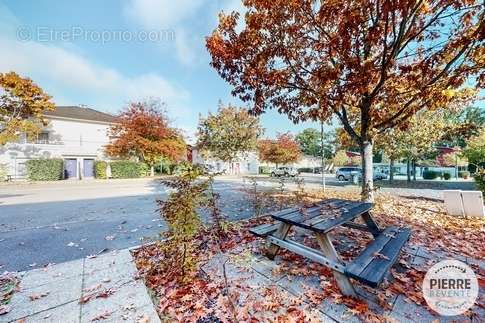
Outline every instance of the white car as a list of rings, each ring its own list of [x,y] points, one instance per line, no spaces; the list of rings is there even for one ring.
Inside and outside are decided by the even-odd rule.
[[[299,175],[299,173],[297,169],[292,167],[278,167],[280,168],[273,169],[270,174],[271,177],[278,177],[282,176],[289,177],[294,177]]]

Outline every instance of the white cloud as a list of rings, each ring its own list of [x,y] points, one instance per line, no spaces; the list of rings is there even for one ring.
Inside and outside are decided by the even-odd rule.
[[[150,30],[155,29],[159,30],[170,29],[175,31],[175,52],[177,60],[184,65],[192,65],[198,62],[200,56],[196,54],[203,48],[203,38],[195,31],[189,32],[186,26],[187,19],[194,19],[196,13],[200,16],[200,8],[207,5],[206,0],[180,0],[176,1],[170,0],[132,0],[124,7],[123,11],[126,17],[143,27]]]
[[[176,26],[185,19],[188,18],[196,12],[204,2],[204,0],[131,0],[124,8],[124,14],[146,28],[161,29],[172,28]]]
[[[126,76],[114,69],[94,64],[84,57],[59,47],[35,42],[21,42],[0,36],[0,71],[8,71],[13,70],[23,75],[29,76],[35,81],[42,80],[50,86],[46,90],[57,99],[56,93],[59,93],[59,98],[64,97],[66,92],[71,93],[78,97],[86,97],[85,102],[73,102],[69,104],[88,103],[94,102],[94,108],[103,108],[96,105],[102,101],[111,110],[119,109],[123,104],[130,100],[141,99],[147,97],[159,97],[168,104],[168,109],[176,117],[184,117],[191,111],[184,107],[190,98],[190,94],[183,88],[173,84],[158,74],[152,73],[144,74],[131,77]]]

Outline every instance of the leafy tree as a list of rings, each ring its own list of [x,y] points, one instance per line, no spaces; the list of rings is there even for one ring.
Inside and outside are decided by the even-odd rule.
[[[344,166],[348,164],[349,162],[349,158],[345,150],[338,150],[333,158],[333,164],[336,166]]]
[[[117,119],[117,123],[110,128],[110,135],[115,138],[110,144],[106,146],[106,152],[109,156],[122,157],[136,157],[141,161],[147,163],[151,168],[152,177],[154,173],[154,165],[163,158],[173,161],[182,160],[186,152],[186,145],[179,131],[170,127],[168,119],[162,104],[159,100],[150,99],[143,101],[130,103],[120,114]]]
[[[373,177],[372,152],[376,134],[395,127],[406,128],[408,119],[421,110],[466,103],[474,93],[462,87],[476,77],[476,87],[483,87],[485,83],[482,39],[485,24],[483,3],[477,0],[409,1],[379,1],[361,0],[339,1],[283,1],[245,0],[246,11],[244,24],[239,23],[239,13],[220,14],[218,28],[207,38],[206,45],[212,57],[212,65],[226,81],[233,85],[233,94],[245,101],[253,102],[252,112],[258,114],[274,107],[296,122],[308,119],[327,121],[335,116],[353,140],[359,145],[363,162],[362,196],[364,200],[373,200]]]
[[[295,139],[299,144],[302,152],[307,155],[314,156],[322,156],[322,136],[321,131],[313,128],[308,128],[296,135]],[[323,135],[323,154],[326,159],[330,158],[333,156],[335,144],[335,132],[333,131],[331,132],[325,132]]]
[[[259,160],[266,162],[274,163],[278,167],[279,164],[285,164],[292,163],[298,161],[301,157],[301,152],[299,144],[298,144],[290,133],[281,133],[283,134],[278,134],[276,140],[268,139],[260,140],[258,144]]]
[[[468,143],[467,147],[463,151],[463,156],[467,158],[469,162],[475,165],[480,165],[485,166],[485,128],[482,128],[480,132],[477,136],[471,138]]]
[[[484,108],[470,106],[458,112],[450,112],[447,116],[448,122],[449,124],[445,130],[445,133],[439,145],[450,147],[459,147],[464,148],[468,139],[479,134],[481,128],[485,127],[485,108]]]
[[[202,152],[226,162],[232,163],[238,156],[246,154],[249,152],[256,150],[258,138],[262,135],[263,130],[259,123],[259,118],[252,116],[243,108],[237,108],[230,105],[226,106],[220,105],[217,114],[209,113],[208,117],[200,119],[198,129],[198,136],[197,146]]]
[[[413,168],[414,180],[416,172],[416,163],[426,157],[430,152],[435,151],[435,144],[442,138],[444,129],[447,127],[447,120],[443,111],[429,112],[431,111],[422,111],[410,118],[406,128],[402,129],[396,128],[390,129],[384,133],[375,138],[379,148],[383,149],[385,153],[392,161],[402,159],[407,161],[407,168],[408,180],[411,180],[411,168]]]
[[[44,123],[42,116],[42,112],[52,110],[55,108],[50,96],[48,95],[37,85],[30,78],[23,78],[14,72],[0,73],[0,145],[4,145],[8,142],[17,140],[20,134],[25,133],[30,140],[36,137]]]

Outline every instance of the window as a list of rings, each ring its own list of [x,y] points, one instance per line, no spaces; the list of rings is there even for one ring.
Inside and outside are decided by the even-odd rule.
[[[35,142],[35,143],[40,144],[48,144],[49,142],[49,133],[47,132],[43,132],[39,133],[36,141]]]

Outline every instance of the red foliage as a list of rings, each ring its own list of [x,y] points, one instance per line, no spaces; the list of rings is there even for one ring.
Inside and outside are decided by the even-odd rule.
[[[152,165],[158,160],[163,157],[173,161],[182,160],[185,156],[186,146],[182,137],[178,130],[170,127],[167,115],[163,110],[160,102],[155,100],[150,100],[141,102],[132,102],[123,110],[117,119],[117,123],[111,128],[111,136],[116,137],[110,144],[106,146],[106,151],[108,155],[118,157],[130,157],[134,156],[140,158],[140,160]]]
[[[301,156],[301,152],[299,144],[296,141],[291,134],[288,133],[278,134],[278,135],[276,140],[266,139],[259,141],[258,145],[259,159],[268,162],[278,164],[285,164],[295,162],[299,160]]]

